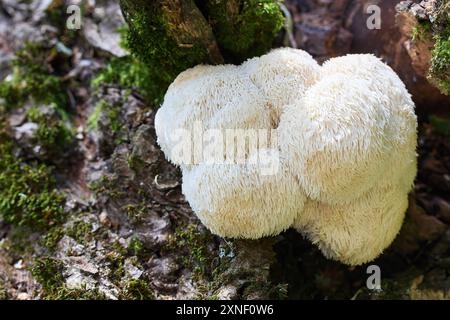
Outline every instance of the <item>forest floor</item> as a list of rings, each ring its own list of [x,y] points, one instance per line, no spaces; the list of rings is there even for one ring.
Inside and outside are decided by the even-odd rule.
[[[324,258],[318,249],[291,229],[278,236],[255,241],[227,240],[214,236],[200,224],[181,193],[181,176],[179,171],[166,161],[156,142],[153,121],[157,106],[147,101],[138,84],[142,78],[140,67],[119,45],[119,28],[123,23],[118,4],[99,0],[95,6],[85,5],[82,30],[69,31],[65,27],[66,12],[48,7],[32,7],[37,1],[0,1],[0,170],[0,299],[255,299],[262,298],[293,299],[421,299],[450,297],[450,126],[447,120],[434,116],[419,118],[419,170],[403,228],[392,246],[373,263],[381,268],[381,290],[370,291],[366,285],[367,265],[352,268]]]

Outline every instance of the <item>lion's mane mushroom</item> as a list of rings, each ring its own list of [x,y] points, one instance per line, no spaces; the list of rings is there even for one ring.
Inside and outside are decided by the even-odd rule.
[[[202,222],[214,233],[224,237],[253,238],[276,234],[290,227],[294,227],[318,246],[326,256],[350,265],[358,265],[374,259],[393,241],[401,226],[407,206],[407,194],[411,189],[416,172],[416,133],[417,123],[412,100],[403,83],[389,67],[372,55],[352,55],[331,59],[320,66],[304,51],[284,48],[275,50],[264,56],[249,60],[240,66],[198,66],[181,73],[169,88],[164,101],[155,118],[158,142],[170,161],[180,166],[183,172],[183,193]],[[172,134],[179,129],[192,130],[195,123],[201,121],[203,129],[256,129],[277,130],[279,143],[273,148],[279,156],[279,169],[271,175],[261,175],[256,164],[211,164],[202,162],[184,163],[172,153],[176,144]]]

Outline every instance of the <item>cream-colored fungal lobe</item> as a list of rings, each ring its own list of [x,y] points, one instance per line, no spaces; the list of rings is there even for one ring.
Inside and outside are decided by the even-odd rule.
[[[266,107],[264,98],[250,80],[246,74],[241,74],[238,67],[231,65],[225,66],[198,66],[181,73],[169,88],[165,96],[163,104],[156,114],[155,121],[155,127],[158,138],[158,142],[168,159],[178,165],[183,164],[172,155],[174,148],[180,140],[180,135],[192,134],[194,140],[194,126],[200,125],[202,130],[213,129],[250,129],[271,128],[270,113]],[[190,141],[198,144],[202,141]]]
[[[258,87],[266,99],[268,107],[272,112],[273,127],[278,126],[279,118],[285,106],[303,97],[307,89],[311,87],[320,77],[320,67],[316,61],[307,52],[290,48],[283,48],[281,49],[276,49],[261,57],[249,60],[242,65],[242,69],[249,74],[250,78],[256,87]]]
[[[369,55],[356,55],[354,63],[350,55],[342,59],[337,58],[326,63],[322,71],[322,79],[309,89],[304,97],[288,106],[282,116],[279,128],[281,156],[297,174],[298,178],[307,195],[313,199],[333,203],[349,202],[365,193],[381,179],[396,181],[402,168],[415,159],[416,129],[416,119],[414,113],[414,106],[405,88],[393,71],[379,60]],[[351,67],[358,63],[364,71],[354,68],[352,74],[345,68],[348,60]],[[371,70],[375,80],[371,80],[367,75]],[[382,87],[379,78],[384,79],[386,84]]]
[[[331,205],[319,201],[307,200],[303,210],[294,223],[295,228],[318,246],[325,256],[330,259],[337,260],[349,265],[359,265],[371,261],[380,255],[392,242],[400,230],[408,204],[406,192],[396,187],[386,186],[384,187],[375,187],[359,198],[347,204]]]
[[[183,192],[195,213],[213,233],[226,237],[253,239],[276,234],[292,226],[317,244],[327,257],[352,265],[362,264],[376,258],[393,241],[401,226],[408,202],[407,195],[411,188],[416,174],[417,121],[412,100],[403,83],[390,67],[372,55],[351,55],[331,59],[320,66],[304,51],[284,48],[275,50],[264,56],[249,60],[240,66],[198,66],[181,73],[168,89],[164,101],[155,118],[155,126],[159,143],[167,158],[181,167],[183,174]],[[186,163],[176,156],[180,143],[174,138],[179,130],[187,130],[188,142],[193,139],[192,132],[199,122],[204,130],[245,129],[276,129],[278,145],[271,149],[278,163],[278,169],[269,174],[261,164],[226,164],[197,161]],[[219,148],[216,153],[229,160],[227,150]],[[247,159],[256,157],[251,149],[244,151]]]
[[[321,77],[323,78],[333,74],[340,74],[350,76],[356,75],[361,78],[371,82],[371,89],[386,93],[386,96],[379,98],[381,99],[394,101],[401,104],[401,101],[406,101],[411,102],[410,95],[407,91],[404,84],[398,76],[389,66],[373,55],[369,54],[350,54],[347,55],[330,59],[323,64],[321,68]]]
[[[262,175],[258,166],[252,165],[242,166],[234,165],[201,165],[189,170],[183,170],[183,182],[182,189],[192,208],[204,225],[214,233],[223,237],[256,239],[266,236],[276,235],[292,226],[294,220],[303,207],[305,197],[299,185],[291,175],[281,169],[274,175]]]

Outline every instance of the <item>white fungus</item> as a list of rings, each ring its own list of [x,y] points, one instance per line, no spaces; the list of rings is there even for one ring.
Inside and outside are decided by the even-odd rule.
[[[180,166],[183,172],[183,191],[192,208],[201,220],[213,233],[226,237],[253,239],[277,234],[292,226],[316,244],[327,257],[351,265],[358,265],[374,259],[393,241],[401,226],[408,203],[407,197],[416,174],[416,135],[417,123],[412,100],[403,83],[391,68],[372,55],[352,55],[331,59],[320,66],[304,51],[285,48],[275,50],[264,56],[249,60],[240,66],[198,66],[181,73],[169,88],[155,119],[158,142],[169,160]],[[278,143],[270,149],[279,156],[278,169],[271,174],[262,174],[258,163],[210,163],[198,160],[186,164],[173,154],[178,142],[173,136],[180,129],[192,131],[196,123],[201,123],[203,130],[213,129],[217,131],[229,129],[276,130]],[[229,160],[229,149],[218,146],[219,158]],[[253,160],[255,153],[247,148],[244,155]]]
[[[359,265],[370,261],[380,255],[383,251],[394,239],[400,229],[408,203],[406,192],[390,186],[375,187],[359,198],[349,203],[336,204],[332,205],[319,201],[307,200],[303,210],[294,223],[294,227],[319,247],[326,257],[351,265]]]
[[[201,165],[191,170],[184,170],[182,189],[192,208],[205,226],[209,228],[213,233],[226,237],[256,239],[265,236],[276,235],[292,226],[294,220],[302,209],[305,199],[304,193],[293,177],[280,170],[274,175],[263,176],[257,166],[251,165],[244,166],[235,164],[229,165],[223,164],[221,165]]]

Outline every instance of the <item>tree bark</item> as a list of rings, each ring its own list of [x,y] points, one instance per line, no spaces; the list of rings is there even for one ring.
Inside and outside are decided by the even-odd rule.
[[[127,23],[132,27],[135,23],[134,17],[139,13],[147,12],[150,18],[156,13],[161,16],[162,20],[166,21],[166,29],[167,37],[175,42],[181,50],[187,51],[195,46],[201,47],[208,53],[206,62],[200,56],[198,63],[204,63],[219,64],[223,63],[223,58],[221,54],[211,28],[202,14],[195,4],[193,0],[158,0],[154,1],[136,0],[121,0],[120,3],[123,14]],[[147,39],[141,39],[143,42]]]

